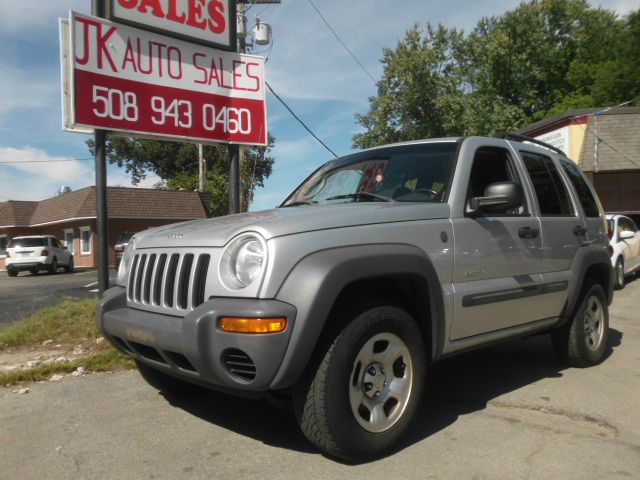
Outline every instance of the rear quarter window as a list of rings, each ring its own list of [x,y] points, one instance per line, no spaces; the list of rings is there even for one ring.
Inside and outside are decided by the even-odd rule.
[[[562,160],[560,164],[567,175],[570,181],[575,189],[583,209],[586,217],[600,217],[600,212],[597,201],[594,197],[586,181],[577,166],[573,163]]]

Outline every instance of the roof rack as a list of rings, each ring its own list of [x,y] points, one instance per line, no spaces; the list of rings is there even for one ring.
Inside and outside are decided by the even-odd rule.
[[[565,157],[567,156],[562,150],[547,143],[534,138],[511,132],[501,131],[495,133],[494,137],[497,138],[509,140],[510,139],[518,141],[525,141],[539,145],[552,150]]]

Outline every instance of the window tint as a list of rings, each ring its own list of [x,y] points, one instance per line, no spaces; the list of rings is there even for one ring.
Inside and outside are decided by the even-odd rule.
[[[10,241],[9,247],[13,248],[20,247],[32,247],[47,246],[47,242],[46,238],[17,238]]]
[[[53,247],[57,248],[61,248],[61,246],[59,242],[56,238],[52,238],[51,240],[52,244]]]
[[[7,241],[7,237],[5,236],[1,236],[0,239],[0,255],[6,255]]]
[[[552,160],[547,156],[529,152],[521,152],[524,162],[533,184],[540,210],[541,216],[551,216],[555,215],[566,216],[572,216],[574,213],[567,190]]]
[[[565,161],[561,161],[560,164],[567,174],[576,191],[583,209],[587,217],[599,217],[600,214],[597,202],[593,196],[589,187],[575,164]]]
[[[623,217],[621,217],[618,221],[618,228],[619,232],[626,231],[630,231],[634,233],[638,230],[637,229],[634,223],[630,220]]]
[[[511,182],[522,183],[516,172],[510,155],[507,150],[495,147],[482,147],[477,150],[475,155],[469,182],[467,197],[467,202],[474,197],[483,197],[486,189],[491,184],[501,182]],[[524,206],[508,212],[508,215],[519,215],[527,213]]]

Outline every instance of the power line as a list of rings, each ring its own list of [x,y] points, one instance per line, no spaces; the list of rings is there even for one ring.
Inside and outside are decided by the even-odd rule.
[[[332,154],[338,159],[338,155],[330,148],[319,138],[313,132],[293,111],[286,103],[273,89],[268,82],[265,82],[266,85],[271,92],[282,104],[289,112],[320,144]]]
[[[325,24],[333,34],[335,37],[345,49],[352,57],[369,78],[376,84],[376,80],[374,78],[367,70],[364,66],[358,59],[355,55],[342,40],[335,31],[330,25],[322,14],[319,10],[315,5],[312,0],[308,0],[309,4],[313,7]]]

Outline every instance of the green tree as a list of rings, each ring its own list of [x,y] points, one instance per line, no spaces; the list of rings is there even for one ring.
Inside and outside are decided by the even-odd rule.
[[[355,117],[366,131],[353,136],[354,147],[367,147],[391,141],[450,135],[488,135],[500,130],[512,130],[569,108],[615,105],[640,96],[640,10],[620,20],[612,11],[591,7],[586,0],[532,0],[500,16],[481,19],[467,37],[458,30],[427,26],[424,32],[417,26],[412,27],[394,50],[386,49],[382,59],[384,70],[378,85],[378,94],[370,99],[370,112]]]
[[[132,184],[136,185],[150,172],[157,174],[163,182],[157,188],[198,190],[198,149],[196,144],[171,142],[127,137],[111,137],[106,143],[106,155],[109,163],[124,167],[131,176]],[[229,160],[227,147],[223,145],[205,145],[203,149],[207,170],[204,189],[211,194],[211,210],[215,216],[224,215],[228,212],[229,172]],[[274,160],[269,154],[276,139],[269,134],[267,147],[252,147],[245,150],[246,154],[240,168],[240,185],[241,211],[246,211],[253,199],[255,188],[264,187],[264,180],[270,176],[273,168]],[[88,139],[87,144],[90,151],[94,154],[94,142]]]
[[[443,135],[457,130],[462,112],[462,97],[460,87],[461,78],[456,59],[456,51],[460,48],[463,38],[462,33],[454,29],[449,30],[441,25],[435,28],[428,24],[423,34],[417,24],[406,33],[403,40],[399,41],[395,50],[385,47],[383,55],[384,74],[378,85],[378,95],[370,98],[370,112],[364,115],[356,114],[356,120],[365,128],[365,132],[356,134],[353,139],[355,147],[364,148],[384,143]]]

